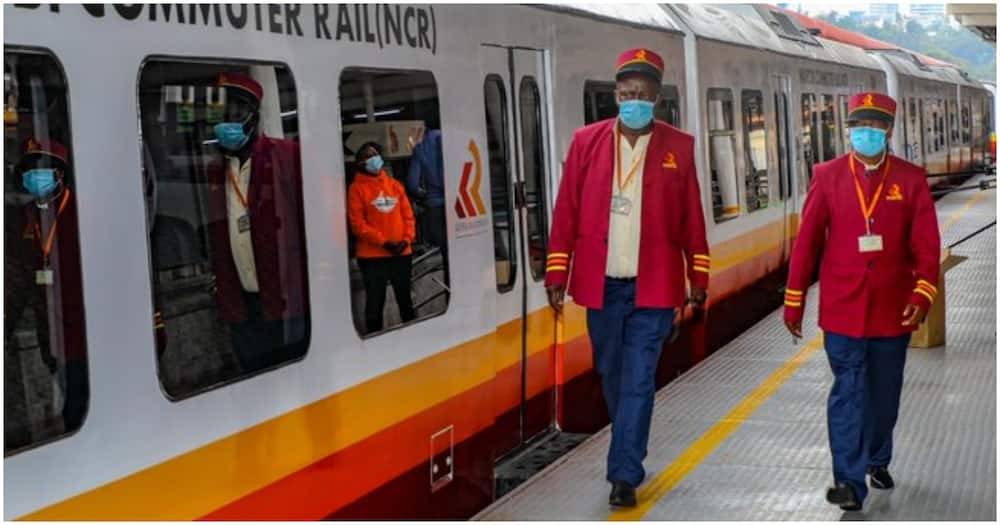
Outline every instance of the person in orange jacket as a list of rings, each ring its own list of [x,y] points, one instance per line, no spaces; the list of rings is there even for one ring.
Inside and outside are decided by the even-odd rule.
[[[414,319],[415,315],[410,294],[412,243],[415,238],[415,218],[403,185],[384,171],[380,145],[373,142],[367,142],[359,148],[355,156],[356,175],[348,190],[348,212],[351,231],[357,236],[356,255],[361,270],[366,293],[365,319],[367,334],[382,330],[384,308],[387,282],[391,282],[401,318],[404,323]]]

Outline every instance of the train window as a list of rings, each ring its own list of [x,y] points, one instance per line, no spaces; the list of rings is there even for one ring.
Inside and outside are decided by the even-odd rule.
[[[968,145],[971,140],[971,103],[966,103],[961,110],[962,144]]]
[[[948,116],[950,135],[950,143],[953,145],[958,145],[960,138],[957,115],[957,102],[951,99],[948,103]]]
[[[148,59],[139,76],[139,112],[155,316],[154,327],[159,380],[168,398],[179,399],[298,360],[305,355],[309,343],[310,323],[299,145],[295,139],[297,102],[294,81],[286,65],[203,60],[163,59]]]
[[[507,117],[507,101],[502,79],[496,75],[491,75],[486,78],[484,92],[488,146],[495,261],[496,284],[498,291],[503,293],[511,290],[515,281],[517,269],[516,246],[514,232],[516,217],[513,211],[511,195],[511,177],[509,143],[509,123]]]
[[[837,134],[834,113],[835,112],[833,95],[822,95],[821,128],[823,157],[823,161],[827,161],[831,160],[837,156],[837,147],[836,149]]]
[[[777,145],[777,157],[779,196],[780,200],[787,200],[792,194],[790,174],[791,168],[788,156],[790,147],[789,126],[789,107],[787,94],[783,92],[775,92],[774,96],[775,108],[775,127],[778,136]]]
[[[5,455],[73,433],[82,425],[90,400],[83,305],[75,176],[73,169],[66,80],[55,58],[47,54],[4,48],[4,151],[5,171],[4,228],[5,234],[4,271],[4,441]]]
[[[537,281],[544,277],[545,256],[547,248],[547,236],[548,232],[546,216],[545,171],[543,145],[541,99],[536,81],[531,77],[524,77],[521,82],[519,95],[520,107],[520,117],[522,136],[523,175],[525,206],[527,213],[527,254],[532,276]]]
[[[733,97],[731,89],[709,88],[707,94],[708,124],[713,213],[716,223],[732,219],[739,215],[738,184],[735,161],[735,134],[733,124]]]
[[[801,99],[802,131],[801,143],[802,155],[804,166],[800,173],[800,194],[805,192],[812,177],[812,166],[818,161],[817,157],[819,153],[818,116],[815,107],[817,97],[813,94],[802,94]]]
[[[352,67],[344,70],[340,78],[341,120],[343,124],[345,165],[343,171],[347,188],[348,225],[350,242],[349,259],[354,325],[360,335],[368,336],[418,320],[423,320],[445,313],[450,299],[445,187],[440,110],[436,80],[431,72]],[[391,283],[392,300],[388,298]]]
[[[837,117],[837,128],[841,131],[839,152],[844,153],[848,151],[850,143],[849,133],[849,129],[845,122],[849,112],[848,95],[838,95],[838,101],[839,109]]]
[[[767,158],[767,148],[766,123],[764,113],[764,100],[762,92],[757,90],[742,90],[743,134],[747,209],[750,213],[769,206],[769,180]]]
[[[615,83],[587,80],[584,86],[584,111],[585,125],[605,119],[617,117],[618,113],[618,108],[615,98]],[[675,126],[680,126],[680,105],[679,92],[676,86],[670,85],[663,85],[661,89],[661,100],[654,109],[654,117]]]

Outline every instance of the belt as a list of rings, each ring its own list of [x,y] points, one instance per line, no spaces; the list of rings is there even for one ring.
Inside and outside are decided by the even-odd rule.
[[[635,277],[626,277],[624,278],[620,277],[616,277],[606,276],[605,279],[608,280],[623,283],[633,283],[638,279]]]

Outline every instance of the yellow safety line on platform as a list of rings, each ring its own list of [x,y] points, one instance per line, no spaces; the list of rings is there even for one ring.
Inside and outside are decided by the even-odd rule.
[[[639,520],[664,496],[697,467],[713,452],[754,412],[778,390],[822,345],[822,336],[817,336],[773,373],[682,453],[663,471],[639,490],[637,496],[639,503],[636,508],[613,512],[608,518],[612,521],[624,521]]]
[[[667,494],[694,470],[736,430],[766,401],[818,350],[822,347],[822,334],[811,340],[797,353],[769,376],[685,450],[669,465],[648,483],[639,488],[637,495],[638,505],[631,509],[624,509],[612,512],[608,517],[608,521],[629,521],[640,520]],[[983,191],[970,198],[964,206],[953,214],[940,228],[941,233],[947,230],[984,196]]]

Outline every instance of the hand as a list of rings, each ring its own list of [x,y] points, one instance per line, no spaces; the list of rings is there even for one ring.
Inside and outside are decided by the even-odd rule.
[[[561,313],[565,294],[565,285],[559,284],[553,285],[546,288],[547,291],[548,301],[550,305],[557,314]]]
[[[794,337],[798,338],[802,338],[802,334],[801,327],[802,325],[801,320],[785,320],[785,325],[788,330]]]
[[[397,241],[387,241],[383,243],[382,247],[393,255],[398,255],[404,250],[406,245],[405,241],[395,242]]]
[[[903,314],[904,320],[902,324],[904,326],[916,326],[923,322],[926,315],[926,311],[922,307],[915,304],[908,304],[904,310]]]
[[[688,303],[692,304],[694,307],[699,308],[703,306],[707,298],[707,294],[706,289],[694,286],[691,287],[688,299]]]

